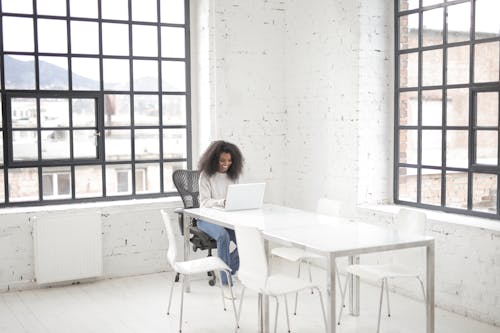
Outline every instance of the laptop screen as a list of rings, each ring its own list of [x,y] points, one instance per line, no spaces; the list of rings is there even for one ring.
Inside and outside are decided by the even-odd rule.
[[[236,210],[255,209],[262,208],[265,189],[265,183],[248,183],[246,184],[237,184],[229,185],[228,188],[226,198],[225,210]]]

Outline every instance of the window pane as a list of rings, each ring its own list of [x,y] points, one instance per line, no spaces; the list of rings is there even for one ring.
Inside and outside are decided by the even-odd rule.
[[[5,201],[4,184],[5,186],[4,179],[4,170],[2,169],[0,169],[0,203],[4,203]]]
[[[106,165],[106,194],[109,196],[124,195],[131,194],[132,185],[131,178],[131,164],[119,164],[117,165]]]
[[[11,98],[11,118],[12,128],[32,128],[37,126],[37,107],[35,98]]]
[[[469,120],[469,91],[466,87],[465,89],[447,89],[447,126],[468,126]]]
[[[68,59],[65,57],[47,57],[39,56],[39,81],[41,90],[68,90],[69,85],[68,76]]]
[[[42,168],[42,178],[43,198],[44,200],[65,199],[71,198],[70,167],[52,167],[48,168]]]
[[[477,99],[476,122],[477,126],[498,126],[499,108],[499,92],[477,92]]]
[[[423,11],[423,27],[422,42],[423,46],[438,45],[443,44],[443,8],[432,9],[434,10]]]
[[[157,22],[157,5],[156,0],[132,0],[132,20],[137,21],[144,21]]]
[[[72,60],[72,84],[74,90],[100,90],[100,85],[99,83],[100,79],[100,69],[99,60],[96,58],[78,58],[74,57]]]
[[[170,27],[161,27],[161,43],[162,41],[161,49],[161,53],[162,57],[172,57],[185,58],[185,32],[184,28]]]
[[[459,167],[468,168],[468,138],[469,138],[467,130],[448,130],[446,138],[446,166],[451,167]]]
[[[441,166],[442,138],[442,130],[422,130],[422,165]]]
[[[158,91],[158,62],[153,60],[134,60],[133,63],[134,87],[134,91]]]
[[[137,125],[159,125],[159,97],[156,95],[134,95],[134,123],[137,127]]]
[[[99,39],[98,22],[71,21],[71,52],[74,54],[99,54]]]
[[[442,126],[442,90],[426,90],[422,92],[422,126]]]
[[[462,172],[446,171],[446,207],[463,209],[467,209],[468,178],[468,174],[466,172]]]
[[[161,23],[175,23],[182,24],[185,22],[184,17],[185,16],[184,11],[184,0],[165,0],[160,2],[161,18]],[[413,1],[415,0],[410,0]]]
[[[106,157],[105,157],[107,161],[120,160],[131,160],[131,131],[128,129],[122,130],[115,129],[111,130],[105,130],[106,146]]]
[[[422,169],[421,186],[421,203],[426,204],[439,206],[441,203],[441,171],[433,169]]]
[[[411,202],[417,202],[417,168],[407,168],[403,167],[399,169],[399,200]]]
[[[4,51],[29,52],[34,52],[34,41],[33,18],[13,17],[3,16],[3,43]]]
[[[102,19],[128,20],[128,0],[101,0]]]
[[[474,73],[474,82],[488,82],[499,81],[499,42],[493,42],[491,43],[483,43],[475,45]]]
[[[40,101],[40,115],[41,127],[69,127],[69,103],[68,99],[51,99],[42,98]]]
[[[129,95],[108,95],[104,95],[104,104],[105,122],[105,126],[121,126],[119,125],[129,126],[131,121],[130,116],[130,99]]]
[[[400,130],[399,138],[400,144],[399,163],[417,164],[418,135],[417,130]]]
[[[103,59],[104,90],[130,90],[130,74],[129,61],[124,59]]]
[[[498,147],[498,131],[477,130],[476,133],[476,163],[480,164],[493,165],[497,165]]]
[[[424,6],[429,6],[442,3],[445,1],[443,0],[423,0],[423,6],[426,7]]]
[[[443,53],[441,49],[422,52],[423,59],[422,62],[422,78],[423,86],[427,86],[442,85],[442,76],[443,70],[442,55]]]
[[[493,174],[485,174],[475,173],[473,176],[473,202],[472,207],[474,211],[478,211],[490,213],[496,213],[497,211],[496,205],[497,183],[497,176]]]
[[[97,138],[95,130],[73,130],[73,152],[75,158],[93,158],[93,159],[97,158]]]
[[[98,11],[97,0],[70,0],[70,15],[74,17],[80,17],[97,18],[98,16]]]
[[[456,84],[469,83],[469,45],[464,46],[448,48],[447,59],[448,57],[447,70],[447,84]]]
[[[93,99],[72,99],[72,121],[73,127],[96,127],[96,101]]]
[[[95,197],[102,196],[102,172],[101,166],[97,165],[93,166],[75,166],[75,194],[76,198]]]
[[[185,162],[172,162],[168,163],[163,163],[163,176],[164,188],[164,192],[171,192],[176,191],[176,189],[173,183],[172,176],[173,172],[176,170],[183,169],[187,169],[187,163]]]
[[[33,160],[38,160],[38,135],[36,131],[15,131],[15,129],[12,133],[13,157],[14,161]]]
[[[448,34],[447,38],[449,43],[455,42],[466,41],[470,40],[470,18],[471,14],[470,9],[471,7],[469,2],[451,6],[448,7],[448,20],[447,24],[448,28]]]
[[[162,115],[163,125],[186,125],[186,97],[183,95],[162,95]]]
[[[67,38],[67,24],[65,20],[45,19],[38,19],[38,52],[57,53],[68,53]]]
[[[170,61],[162,61],[162,87],[163,91],[185,91],[186,89],[185,63],[177,61],[178,62]]]
[[[70,159],[70,144],[69,131],[65,130],[42,130],[41,133],[42,155],[42,159]]]
[[[158,34],[156,26],[133,25],[132,29],[133,37],[133,44],[132,51],[134,56],[151,56],[158,57]]]
[[[160,193],[160,163],[154,163],[144,164],[138,163],[140,164],[136,164],[135,175],[136,194],[155,193]]]
[[[11,202],[32,201],[39,200],[38,183],[38,172],[37,168],[20,168],[18,169],[12,169],[8,170],[9,184],[9,199]]]
[[[400,25],[399,40],[400,38],[400,50],[414,48],[418,47],[418,29],[419,21],[418,23],[419,16],[418,12],[413,14],[401,16],[399,21]]]
[[[186,133],[186,129],[163,129],[163,159],[178,158],[187,158],[187,151],[186,144],[187,140]]]
[[[103,50],[103,54],[108,55],[129,55],[129,30],[127,24],[103,23],[102,26]]]
[[[498,20],[498,12],[500,12],[500,3],[496,0],[476,0],[475,18],[475,38],[478,39],[494,37],[500,35],[500,20]]]
[[[418,125],[418,94],[415,90],[410,92],[401,92],[400,95],[399,108],[400,106],[399,113],[400,125],[410,125],[414,126]]]
[[[37,6],[37,14],[40,15],[66,16],[66,0],[37,0],[36,4]]]
[[[34,56],[13,56],[5,55],[4,58],[5,87],[7,89],[25,89],[30,90],[35,89],[35,71]]]
[[[138,160],[155,160],[159,159],[159,129],[139,129],[134,131],[135,139],[134,143],[135,145],[135,158]]]
[[[400,64],[399,83],[400,87],[416,87],[418,82],[418,53],[413,53],[405,54],[401,54],[399,58],[400,58]]]
[[[31,0],[2,0],[2,11],[6,13],[13,13],[32,14],[33,12],[33,1]]]

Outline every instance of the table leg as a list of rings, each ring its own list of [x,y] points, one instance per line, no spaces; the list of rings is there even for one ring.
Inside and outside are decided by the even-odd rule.
[[[434,290],[435,268],[435,247],[434,240],[429,242],[426,248],[426,265],[427,263],[426,272],[426,285],[427,289],[426,296],[426,333],[434,333],[435,316],[434,309],[435,300],[434,299]]]
[[[359,316],[360,312],[360,278],[351,274],[348,280],[349,288],[349,308],[351,316]],[[348,256],[348,264],[351,265],[355,264],[359,264],[360,261],[359,256]]]
[[[191,218],[184,213],[183,216],[183,221],[184,247],[183,260],[185,261],[189,260],[190,254],[190,240],[189,227]],[[185,278],[185,292],[190,292],[190,282],[189,275],[187,275],[183,278]]]
[[[269,318],[269,296],[261,294],[259,294],[259,332],[266,333],[270,332],[269,327],[270,327]],[[270,263],[270,244],[268,240],[264,240],[264,246],[268,264],[268,270],[271,270]]]
[[[335,264],[336,257],[332,254],[329,254],[329,259],[327,263],[327,291],[329,287],[329,294],[327,293],[328,300],[327,301],[327,312],[328,332],[332,333],[336,332],[337,325],[336,312],[336,283],[337,279],[336,275]]]

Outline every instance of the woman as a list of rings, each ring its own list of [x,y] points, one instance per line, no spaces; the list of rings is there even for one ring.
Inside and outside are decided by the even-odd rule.
[[[224,207],[227,190],[228,185],[237,183],[242,170],[244,159],[238,147],[231,143],[223,141],[214,141],[207,149],[202,156],[199,162],[199,168],[201,172],[199,182],[200,207]],[[205,221],[199,220],[197,226],[211,237],[215,239],[217,243],[217,255],[232,269],[232,274],[236,273],[239,267],[239,258],[237,249],[230,253],[230,242],[233,241],[236,245],[236,239],[234,231]],[[224,285],[228,284],[227,278],[225,274],[221,274],[221,280]]]

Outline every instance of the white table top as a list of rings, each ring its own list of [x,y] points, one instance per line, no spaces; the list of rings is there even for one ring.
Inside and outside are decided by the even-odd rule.
[[[333,253],[337,256],[354,255],[369,252],[375,252],[409,247],[424,246],[434,238],[415,234],[404,234],[395,230],[380,227],[361,222],[338,217],[333,217],[312,212],[280,206],[266,204],[262,209],[248,210],[228,212],[211,208],[199,208],[187,210],[188,215],[229,228],[233,228],[237,225],[246,225],[256,227],[263,231],[266,238],[279,242],[291,243],[314,251],[326,253]]]

